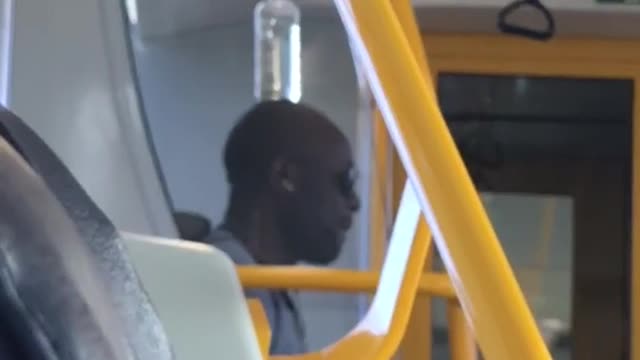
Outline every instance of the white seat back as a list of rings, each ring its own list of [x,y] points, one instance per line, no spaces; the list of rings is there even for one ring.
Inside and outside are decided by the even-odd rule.
[[[233,264],[226,255],[210,246],[183,241],[152,237],[124,233],[123,237],[130,257],[141,279],[143,285],[156,309],[172,343],[177,360],[211,360],[215,359],[244,360],[261,360],[260,348],[242,289]]]

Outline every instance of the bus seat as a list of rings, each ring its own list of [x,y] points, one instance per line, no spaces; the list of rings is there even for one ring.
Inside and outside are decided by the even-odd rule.
[[[140,357],[130,345],[107,285],[107,280],[88,244],[79,235],[64,209],[43,182],[5,139],[0,135],[0,313],[3,319],[0,334],[0,358],[10,360],[120,360],[153,359]]]
[[[127,257],[117,231],[112,223],[96,205],[82,188],[67,168],[46,144],[20,119],[5,109],[0,107],[0,137],[4,137],[22,156],[57,199],[74,225],[81,239],[85,241],[101,272],[107,279],[106,284],[108,296],[115,301],[115,306],[123,324],[125,334],[138,360],[169,360],[173,358],[172,351],[162,325],[145,293],[133,268]]]
[[[206,238],[210,235],[211,229],[211,222],[204,216],[198,213],[183,211],[177,211],[173,213],[174,219],[180,238],[186,240],[197,242],[206,242]]]
[[[225,254],[210,246],[193,242],[157,238],[135,234],[124,233],[123,238],[137,272],[154,304],[172,342],[177,359],[186,360],[208,360],[212,359],[255,360],[262,359],[261,351],[248,307],[233,263]]]

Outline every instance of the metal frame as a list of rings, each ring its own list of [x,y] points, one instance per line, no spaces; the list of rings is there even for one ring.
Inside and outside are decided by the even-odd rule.
[[[424,40],[429,49],[429,59],[434,73],[453,73],[536,76],[613,79],[626,79],[634,81],[632,181],[632,224],[640,224],[640,127],[638,123],[640,119],[640,49],[637,41],[620,39],[571,38],[558,38],[547,43],[542,43],[495,35],[449,34],[426,34]],[[632,248],[631,351],[631,360],[640,360],[640,228],[632,225]]]
[[[10,96],[11,73],[12,51],[14,26],[13,26],[15,7],[14,0],[0,0],[0,105],[9,106]]]
[[[488,219],[438,107],[432,83],[424,77],[390,4],[383,1],[367,2],[353,0],[350,4],[345,1],[336,1],[350,38],[359,45],[359,51],[377,102],[383,113],[394,142],[413,185],[448,271],[459,298],[485,356],[494,359],[550,359],[550,356]]]

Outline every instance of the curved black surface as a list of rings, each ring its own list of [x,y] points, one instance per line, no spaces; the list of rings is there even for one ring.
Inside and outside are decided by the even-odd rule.
[[[165,332],[125,252],[119,234],[111,222],[89,197],[66,167],[52,151],[30,128],[14,115],[6,110],[0,108],[0,133],[13,144],[50,191],[58,202],[85,245],[89,257],[94,261],[98,272],[105,280],[105,298],[113,302],[117,321],[123,324],[122,333],[127,340],[136,359],[147,360],[172,360],[172,352]],[[3,162],[15,161],[15,154],[10,157],[5,148]],[[22,241],[29,241],[30,233],[25,233],[26,237]],[[92,356],[78,359],[101,359]],[[45,192],[40,190],[40,196],[46,197]],[[65,217],[58,215],[57,220]],[[37,198],[29,198],[37,202]],[[65,286],[63,280],[60,286]]]
[[[198,242],[205,242],[211,231],[211,223],[206,217],[200,214],[186,211],[178,211],[173,214],[180,238],[183,239]]]
[[[95,258],[86,242],[82,240],[64,210],[42,181],[4,140],[0,140],[0,301],[5,319],[3,323],[4,330],[12,339],[14,358],[33,359],[56,359],[73,360],[88,359],[103,360],[136,359],[128,343],[118,314],[107,289],[107,279],[101,272]]]

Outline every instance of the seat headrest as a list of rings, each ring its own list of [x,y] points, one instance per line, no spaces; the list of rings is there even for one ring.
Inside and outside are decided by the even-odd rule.
[[[96,205],[76,180],[68,169],[39,136],[20,119],[6,109],[0,108],[0,131],[3,137],[17,149],[28,164],[41,179],[62,206],[66,214],[73,224],[79,236],[87,245],[88,250],[96,260],[96,265],[106,280],[106,292],[113,301],[123,322],[125,335],[138,359],[169,360],[173,358],[169,342],[158,317],[141,285],[137,275],[125,252],[120,235],[106,215]]]
[[[106,278],[102,275],[98,264],[87,243],[81,239],[64,210],[41,180],[18,155],[6,141],[0,139],[0,303],[4,319],[3,326],[18,340],[14,344],[21,354],[27,354],[27,359],[96,360],[131,360],[135,358],[126,338],[122,323],[106,287]]]
[[[206,238],[211,232],[211,224],[209,220],[202,215],[190,212],[179,211],[174,213],[174,219],[178,230],[179,236],[182,239],[198,242],[204,242]]]

